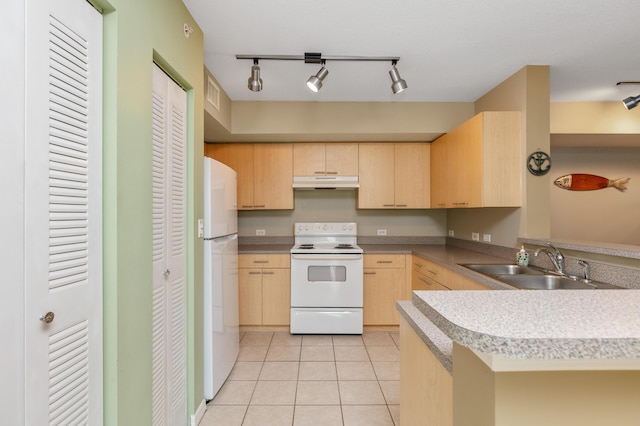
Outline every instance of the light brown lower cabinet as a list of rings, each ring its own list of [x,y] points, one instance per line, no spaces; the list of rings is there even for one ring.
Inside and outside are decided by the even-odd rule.
[[[364,254],[363,302],[363,325],[398,325],[399,314],[396,308],[396,300],[405,300],[405,255],[397,254]]]
[[[404,318],[400,317],[400,417],[402,426],[451,426],[453,413],[453,377],[442,365]]]
[[[290,255],[264,255],[240,254],[239,259],[238,279],[239,299],[239,319],[240,325],[289,325],[290,313]]]
[[[424,259],[413,254],[412,261],[412,290],[490,290],[492,289],[472,279],[466,277],[444,267]]]

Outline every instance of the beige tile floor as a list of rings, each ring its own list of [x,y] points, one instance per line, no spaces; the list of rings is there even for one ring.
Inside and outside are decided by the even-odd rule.
[[[340,335],[291,335],[285,332],[248,332],[241,335],[239,356],[230,376],[216,396],[208,405],[201,426],[248,426],[252,425],[269,426],[293,425],[352,426],[360,425],[375,426],[399,426],[399,337],[397,332],[365,332],[362,336]]]

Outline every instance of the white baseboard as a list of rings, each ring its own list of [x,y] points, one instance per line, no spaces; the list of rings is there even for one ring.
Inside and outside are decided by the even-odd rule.
[[[191,417],[191,426],[198,426],[199,424],[202,420],[206,412],[206,401],[203,399],[198,407],[196,411]]]

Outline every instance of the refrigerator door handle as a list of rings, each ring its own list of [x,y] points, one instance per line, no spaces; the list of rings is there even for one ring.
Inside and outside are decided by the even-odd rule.
[[[216,243],[222,243],[236,239],[238,238],[237,234],[233,233],[235,234],[231,234],[223,236],[210,238],[205,238],[205,241],[213,241]]]

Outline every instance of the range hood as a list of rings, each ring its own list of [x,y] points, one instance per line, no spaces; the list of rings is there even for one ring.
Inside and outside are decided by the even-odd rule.
[[[292,188],[299,190],[353,190],[359,188],[358,176],[294,176]]]

